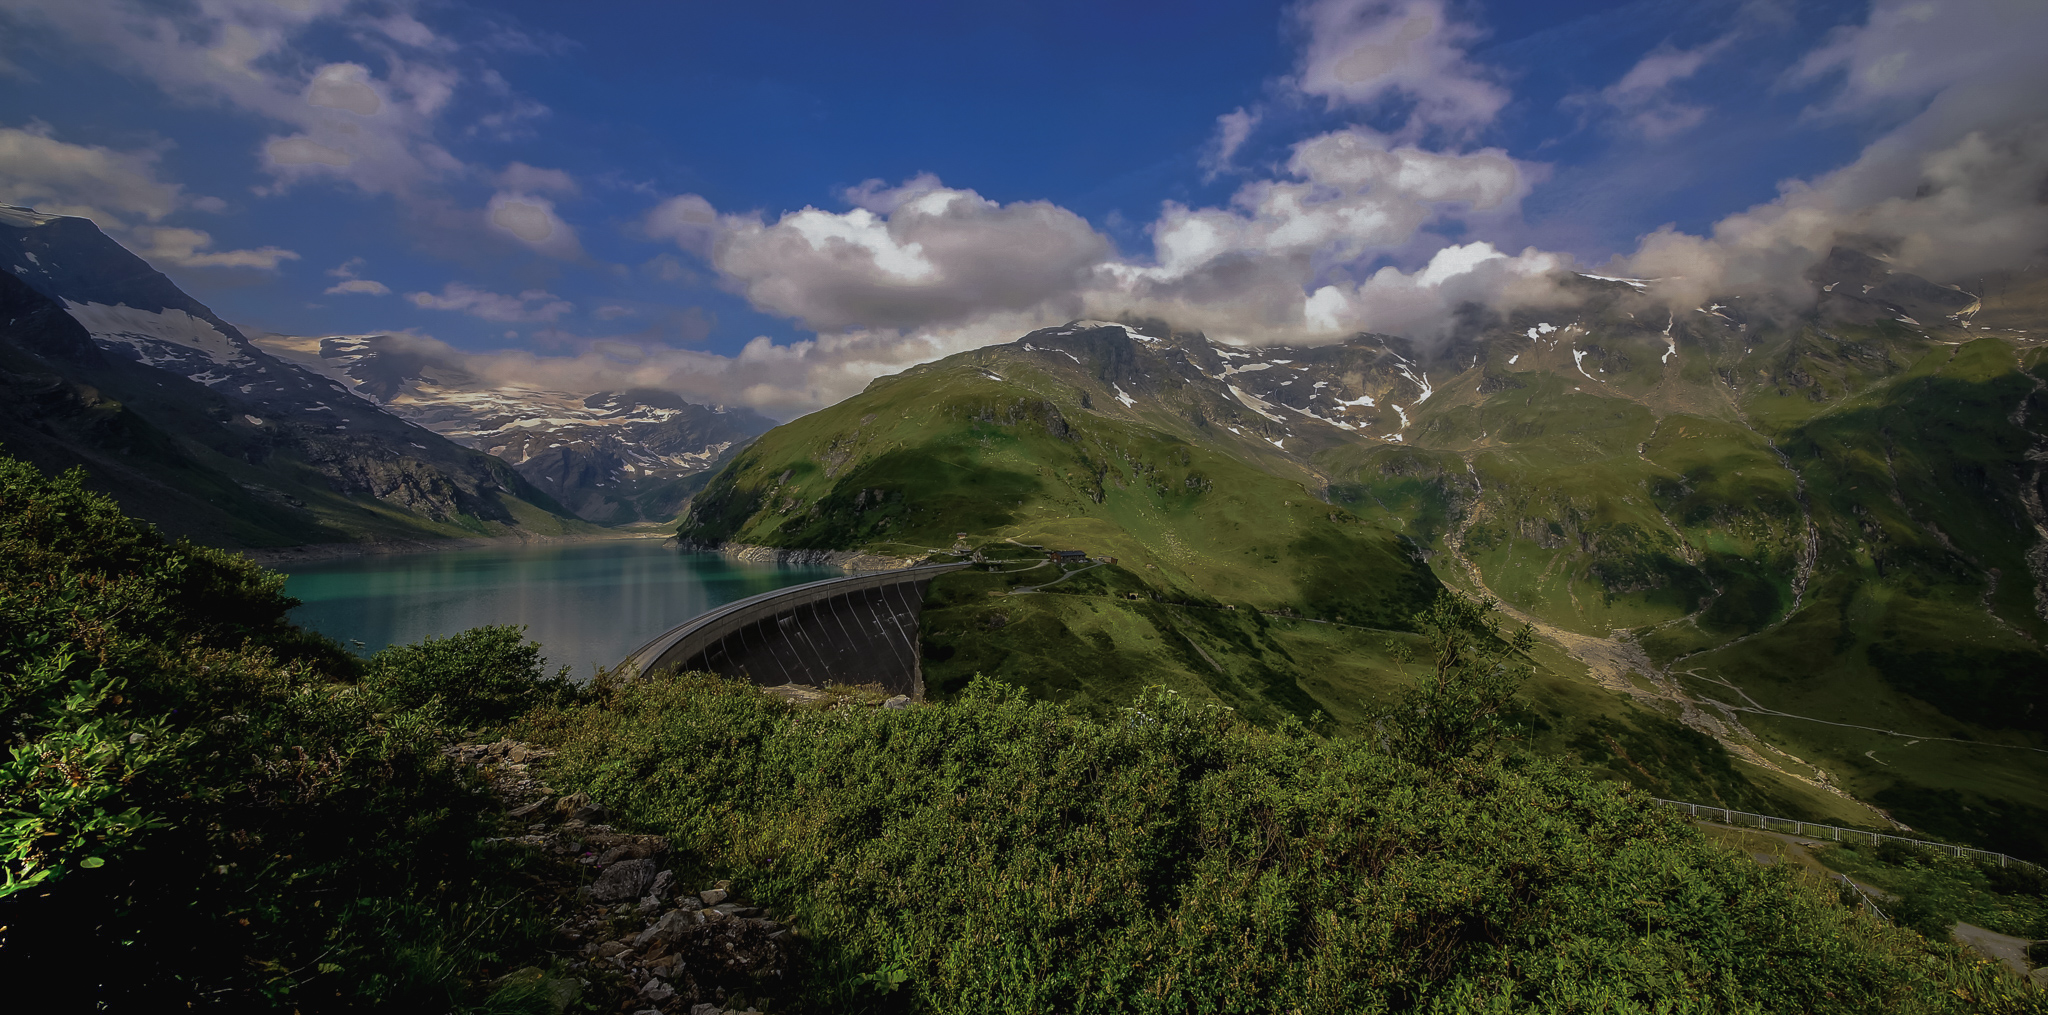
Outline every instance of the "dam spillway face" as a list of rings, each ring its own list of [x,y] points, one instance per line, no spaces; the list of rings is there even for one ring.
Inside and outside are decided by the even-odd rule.
[[[822,687],[834,684],[878,684],[887,692],[923,699],[919,629],[923,598],[933,577],[966,565],[948,564],[853,576],[796,586],[733,603],[678,626],[629,656],[622,666],[638,673],[668,668],[712,672],[766,686],[794,683]]]

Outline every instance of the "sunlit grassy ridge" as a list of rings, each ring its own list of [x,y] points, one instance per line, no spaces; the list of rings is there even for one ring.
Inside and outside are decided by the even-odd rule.
[[[2027,499],[2042,470],[2028,456],[2047,413],[2040,348],[2012,334],[1985,338],[1956,326],[1910,327],[1860,304],[1805,313],[1761,305],[1673,312],[1615,283],[1593,296],[1575,320],[1515,319],[1418,362],[1397,339],[1267,354],[1266,369],[1193,336],[1076,325],[914,369],[768,434],[697,498],[685,535],[784,546],[947,549],[959,531],[976,547],[1040,544],[1119,556],[1114,580],[1087,603],[1017,595],[961,574],[934,585],[926,667],[939,694],[987,671],[1056,698],[1110,707],[1147,682],[1180,687],[1265,717],[1326,715],[1348,730],[1398,679],[1383,633],[1223,615],[1197,607],[1225,604],[1388,630],[1437,581],[1497,597],[1558,638],[1529,702],[1543,741],[1648,789],[1863,825],[1882,820],[1824,787],[1842,787],[1925,832],[2048,856],[2048,757],[2038,673],[2048,670],[2033,553],[2041,539]],[[1739,756],[1730,778],[1673,730],[1702,718]],[[1379,401],[1348,416],[1298,396],[1310,385]],[[1266,383],[1254,405],[1225,389]],[[1608,644],[1590,663],[1585,638]]]

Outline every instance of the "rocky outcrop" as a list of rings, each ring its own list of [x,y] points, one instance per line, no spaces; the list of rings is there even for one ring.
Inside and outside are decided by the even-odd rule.
[[[797,956],[798,935],[771,910],[750,904],[730,881],[721,880],[692,889],[684,885],[670,863],[671,844],[664,836],[623,832],[607,823],[608,810],[582,793],[559,794],[529,769],[553,753],[515,740],[460,745],[447,750],[452,760],[472,767],[506,805],[505,820],[514,833],[489,841],[506,847],[529,849],[553,861],[540,876],[563,899],[565,911],[551,955],[552,977],[537,964],[506,975],[496,987],[540,999],[559,1012],[577,1000],[639,1015],[759,1015],[789,980]]]

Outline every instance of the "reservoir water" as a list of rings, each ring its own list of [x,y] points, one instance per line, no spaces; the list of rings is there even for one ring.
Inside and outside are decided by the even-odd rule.
[[[286,591],[305,603],[290,615],[296,623],[328,635],[366,655],[391,644],[402,644],[489,624],[525,624],[527,639],[541,643],[550,672],[567,665],[576,679],[588,679],[599,666],[613,666],[628,653],[664,630],[720,605],[779,588],[846,574],[838,569],[739,563],[715,554],[683,553],[657,539],[621,539],[542,546],[381,555],[292,565]]]

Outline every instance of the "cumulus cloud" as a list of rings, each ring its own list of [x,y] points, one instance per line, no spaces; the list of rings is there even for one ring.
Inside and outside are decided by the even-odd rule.
[[[1306,302],[1305,313],[1309,329],[1326,334],[1348,334],[1365,331],[1432,339],[1449,329],[1454,309],[1472,302],[1496,307],[1523,306],[1560,300],[1555,274],[1571,265],[1570,257],[1530,247],[1512,258],[1483,241],[1440,248],[1422,268],[1408,274],[1388,265],[1357,284],[1330,284],[1317,289]]]
[[[186,5],[164,5],[132,0],[11,0],[0,13],[9,30],[52,34],[119,72],[145,78],[177,100],[228,106],[276,127],[256,148],[257,163],[272,181],[263,193],[276,195],[310,183],[335,183],[367,194],[388,195],[434,213],[415,217],[524,243],[544,222],[551,238],[542,252],[561,256],[575,241],[549,206],[521,195],[556,192],[566,175],[516,164],[505,172],[500,203],[519,202],[540,214],[507,213],[518,227],[499,225],[496,208],[479,217],[441,215],[433,206],[447,202],[442,189],[475,173],[436,139],[449,128],[442,121],[454,98],[466,86],[495,106],[467,130],[502,134],[546,109],[511,94],[499,77],[461,68],[450,60],[457,46],[402,9],[365,8],[348,0],[208,0]],[[301,44],[306,37],[337,30],[350,33],[380,55],[379,66],[319,60]]]
[[[1304,95],[1324,99],[1330,108],[1371,105],[1397,99],[1412,103],[1408,130],[1413,134],[1432,127],[1463,134],[1490,123],[1510,99],[1509,93],[1466,56],[1465,47],[1480,35],[1476,26],[1451,18],[1444,0],[1313,0],[1299,8],[1296,16],[1307,37],[1294,85]]]
[[[670,240],[686,251],[708,259],[722,226],[719,213],[709,201],[695,194],[686,194],[664,200],[647,214],[640,224],[641,231],[650,238]]]
[[[156,179],[157,151],[122,152],[99,146],[76,145],[57,140],[48,130],[36,125],[30,129],[0,128],[0,202],[36,208],[47,213],[87,217],[111,230],[123,229],[133,218],[156,223],[185,203],[182,187]]]
[[[1340,307],[1326,300],[1318,313],[1311,315],[1305,293],[1319,287],[1318,279],[1411,243],[1426,225],[1441,218],[1469,219],[1512,214],[1530,184],[1522,166],[1497,148],[1465,153],[1431,152],[1412,145],[1392,146],[1386,137],[1355,128],[1324,134],[1297,144],[1286,167],[1292,178],[1249,182],[1235,194],[1229,208],[1190,209],[1170,202],[1152,227],[1154,264],[1110,263],[1097,272],[1100,285],[1088,295],[1091,312],[1107,315],[1126,312],[1158,317],[1240,342],[1295,341],[1362,330],[1366,319],[1352,302]]]
[[[72,144],[55,139],[48,130],[36,125],[30,129],[0,128],[0,203],[31,207],[45,213],[86,217],[152,263],[180,267],[274,270],[281,261],[298,259],[298,253],[273,246],[241,250],[213,250],[213,237],[205,230],[156,224],[183,207],[216,212],[223,206],[219,199],[188,196],[181,186],[156,178],[157,150],[123,152],[103,147]]]
[[[572,260],[584,256],[576,231],[556,213],[553,200],[527,193],[499,191],[487,204],[483,217],[492,231],[516,240],[534,251],[553,257]]]
[[[2048,37],[2048,7],[1967,0],[1942,5],[1886,0],[1875,5],[1866,23],[1842,30],[1794,69],[1796,80],[1839,78],[1839,88],[1811,111],[1815,117],[1878,117],[1906,107],[1920,110],[1867,146],[1851,164],[1809,181],[1787,181],[1779,198],[1724,218],[1704,237],[1665,228],[1648,235],[1633,254],[1616,262],[1620,270],[1669,278],[1663,289],[1671,300],[1685,302],[1716,292],[1769,291],[1797,300],[1812,296],[1803,273],[1839,242],[1885,251],[1899,268],[1941,280],[2025,264],[2048,250],[2048,204],[2041,183],[2048,178],[2048,120],[2038,100],[2048,92],[2048,66],[2030,52],[2031,40]]]
[[[579,192],[579,187],[569,173],[558,169],[539,168],[515,161],[497,175],[498,186],[503,190],[518,193],[540,194],[551,193],[574,195]]]
[[[1110,244],[1079,216],[1043,200],[1000,205],[969,190],[946,187],[925,175],[893,188],[872,180],[847,194],[858,206],[844,213],[806,207],[770,222],[753,215],[722,215],[709,230],[709,259],[724,281],[765,311],[796,319],[821,332],[946,326],[1056,302],[1074,308],[1073,293],[1094,266],[1110,254]],[[666,201],[644,226],[650,232],[676,236],[681,244],[704,235],[701,198]]]
[[[523,291],[516,295],[499,294],[457,282],[446,284],[442,293],[416,292],[406,295],[409,301],[423,309],[459,311],[484,320],[505,323],[532,322],[553,322],[574,309],[572,304],[551,293],[536,289]]]

